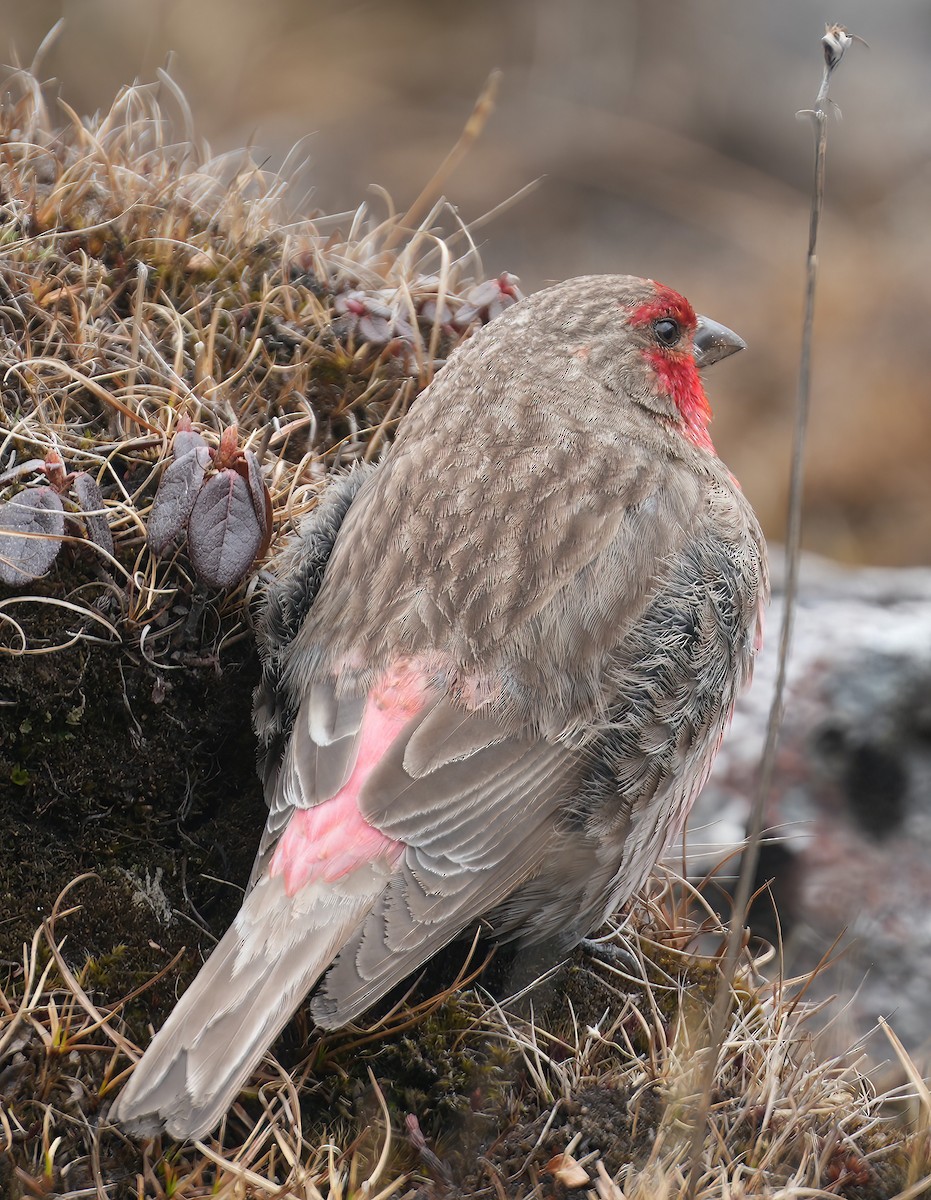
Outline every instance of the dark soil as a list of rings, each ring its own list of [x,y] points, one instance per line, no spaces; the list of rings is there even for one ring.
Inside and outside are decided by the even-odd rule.
[[[249,714],[258,665],[251,637],[242,638],[217,660],[203,650],[178,654],[174,670],[156,670],[134,649],[83,641],[49,654],[5,655],[0,661],[0,819],[5,835],[0,844],[0,969],[11,984],[22,969],[23,946],[51,913],[61,891],[81,873],[96,873],[70,891],[63,908],[81,904],[81,910],[57,922],[57,937],[67,936],[64,957],[78,971],[92,959],[87,986],[100,988],[111,1003],[154,974],[186,946],[176,971],[145,995],[146,1018],[156,1023],[171,1004],[179,979],[190,977],[238,908],[264,816]],[[82,622],[70,609],[36,603],[16,606],[16,616],[35,644],[67,642]],[[36,593],[63,594],[62,579],[55,574],[33,586]]]

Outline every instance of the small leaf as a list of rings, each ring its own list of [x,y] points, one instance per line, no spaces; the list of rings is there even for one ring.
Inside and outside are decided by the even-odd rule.
[[[270,545],[272,526],[272,507],[270,494],[262,476],[258,459],[252,451],[246,451],[244,457],[247,469],[246,481],[250,492],[254,509],[258,520],[262,538],[257,556],[263,555]]]
[[[65,521],[62,500],[50,486],[23,489],[12,499],[0,505],[0,530],[10,532],[0,532],[0,581],[9,584],[22,584],[42,576],[52,565],[61,547]]]
[[[173,458],[178,459],[191,450],[201,447],[207,448],[207,444],[201,434],[190,428],[181,426],[175,436],[172,445]]]
[[[62,456],[57,450],[53,449],[48,452],[44,461],[44,470],[49,482],[59,493],[66,489],[67,483],[67,474]]]
[[[212,476],[199,493],[190,516],[188,536],[191,559],[198,577],[209,586],[217,588],[230,588],[242,579],[254,560],[263,539],[262,531],[247,483],[235,470],[227,469]]]
[[[238,438],[238,426],[235,422],[222,431],[218,448],[216,454],[215,465],[223,469],[234,465],[239,457]]]
[[[163,475],[147,521],[147,541],[156,554],[161,555],[167,546],[184,528],[199,493],[210,458],[208,448],[199,435],[192,433],[179,434],[174,441],[184,438],[183,444],[189,444],[188,439],[198,439],[199,444],[195,443],[168,466]]]
[[[112,555],[114,547],[112,535],[105,514],[101,511],[104,507],[103,497],[96,481],[87,472],[79,472],[73,477],[72,488],[82,511],[78,514],[82,520],[88,539]]]

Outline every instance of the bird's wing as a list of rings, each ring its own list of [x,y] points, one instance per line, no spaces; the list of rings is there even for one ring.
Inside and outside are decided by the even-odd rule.
[[[494,717],[468,711],[433,691],[427,674],[407,662],[378,679],[366,696],[337,697],[334,684],[317,683],[302,701],[288,747],[269,796],[269,818],[257,861],[256,875],[283,875],[292,895],[310,882],[332,882],[374,862],[395,864],[402,875],[420,883],[420,894],[409,894],[410,917],[425,926],[444,925],[446,940],[483,910],[469,907],[463,882],[482,876],[488,888],[488,872],[506,871],[508,887],[534,870],[551,829],[549,820],[567,795],[579,757],[565,744],[509,734]],[[482,890],[470,883],[469,896]]]
[[[283,745],[283,752],[274,762],[269,754],[265,760],[265,796],[269,811],[250,880],[250,888],[260,875],[295,810],[310,808],[334,797],[347,782],[356,764],[360,746],[362,721],[366,700],[365,696],[337,697],[333,682],[318,682],[312,686],[293,719],[290,740]]]
[[[580,752],[562,743],[507,736],[496,721],[476,713],[466,714],[446,701],[439,701],[387,748],[359,791],[359,810],[364,820],[399,846],[395,870],[367,917],[341,951],[311,1005],[315,1019],[324,1027],[337,1027],[354,1018],[539,870],[556,834],[556,817],[575,790],[583,767]]]
[[[284,666],[292,643],[318,593],[337,536],[353,500],[376,467],[364,465],[330,481],[322,497],[278,561],[278,580],[269,588],[257,628],[257,638],[262,664],[261,678],[254,697],[253,721],[260,744],[259,769],[270,813],[249,883],[253,886],[270,851],[286,825],[294,807],[306,807],[330,796],[345,782],[354,760],[364,698],[339,699],[329,684],[311,688],[298,718],[298,706],[283,681]],[[293,733],[293,753],[287,750]]]
[[[256,726],[267,747],[264,769],[269,816],[251,881],[258,878],[295,813],[326,802],[348,783],[359,760],[372,754],[361,733],[369,695],[340,673],[340,662],[362,662],[389,672],[408,644],[414,662],[436,656],[479,691],[500,688],[499,703],[468,714],[433,693],[425,707],[438,706],[433,714],[417,710],[425,730],[398,735],[381,775],[412,738],[404,767],[431,778],[429,788],[418,785],[411,794],[419,796],[436,787],[436,804],[455,805],[455,793],[436,781],[456,778],[460,761],[491,762],[483,753],[506,739],[512,745],[534,728],[552,739],[571,719],[577,681],[564,673],[571,663],[592,705],[605,655],[637,620],[669,558],[680,551],[702,502],[697,484],[671,489],[670,520],[657,521],[654,498],[664,483],[663,473],[645,464],[641,451],[632,449],[598,476],[597,501],[562,486],[558,473],[550,472],[535,506],[522,491],[502,500],[497,538],[525,548],[508,576],[481,505],[472,519],[455,490],[435,502],[447,525],[460,530],[451,543],[438,534],[428,494],[401,495],[408,481],[421,482],[414,471],[384,475],[390,462],[371,474],[341,482],[342,492],[301,528],[301,549],[288,576],[272,591],[264,624],[265,679],[257,697]],[[389,791],[373,822],[393,820],[400,801]],[[448,745],[445,764],[428,761],[432,745]],[[504,636],[517,653],[500,650]],[[288,696],[301,697],[290,711]],[[473,656],[463,676],[460,663]]]

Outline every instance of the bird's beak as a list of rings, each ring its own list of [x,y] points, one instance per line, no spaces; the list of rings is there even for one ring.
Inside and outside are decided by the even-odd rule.
[[[700,314],[697,318],[697,325],[693,340],[695,362],[699,368],[704,368],[745,348],[746,344],[743,339],[729,328]]]

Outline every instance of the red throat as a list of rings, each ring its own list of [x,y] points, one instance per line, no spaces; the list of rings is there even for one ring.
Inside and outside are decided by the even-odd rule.
[[[712,414],[703,386],[698,369],[690,352],[657,350],[646,351],[646,357],[656,375],[659,388],[672,399],[682,418],[681,432],[694,444],[700,448],[714,453],[714,447],[708,429]]]
[[[643,352],[655,375],[658,389],[672,400],[681,416],[682,422],[680,430],[686,438],[701,449],[715,453],[708,429],[712,414],[692,352],[691,347],[665,349],[658,346]],[[692,332],[696,326],[696,316],[689,302],[678,293],[663,285],[657,284],[654,294],[650,299],[635,308],[628,319],[631,326],[644,326],[664,317],[673,318]]]

